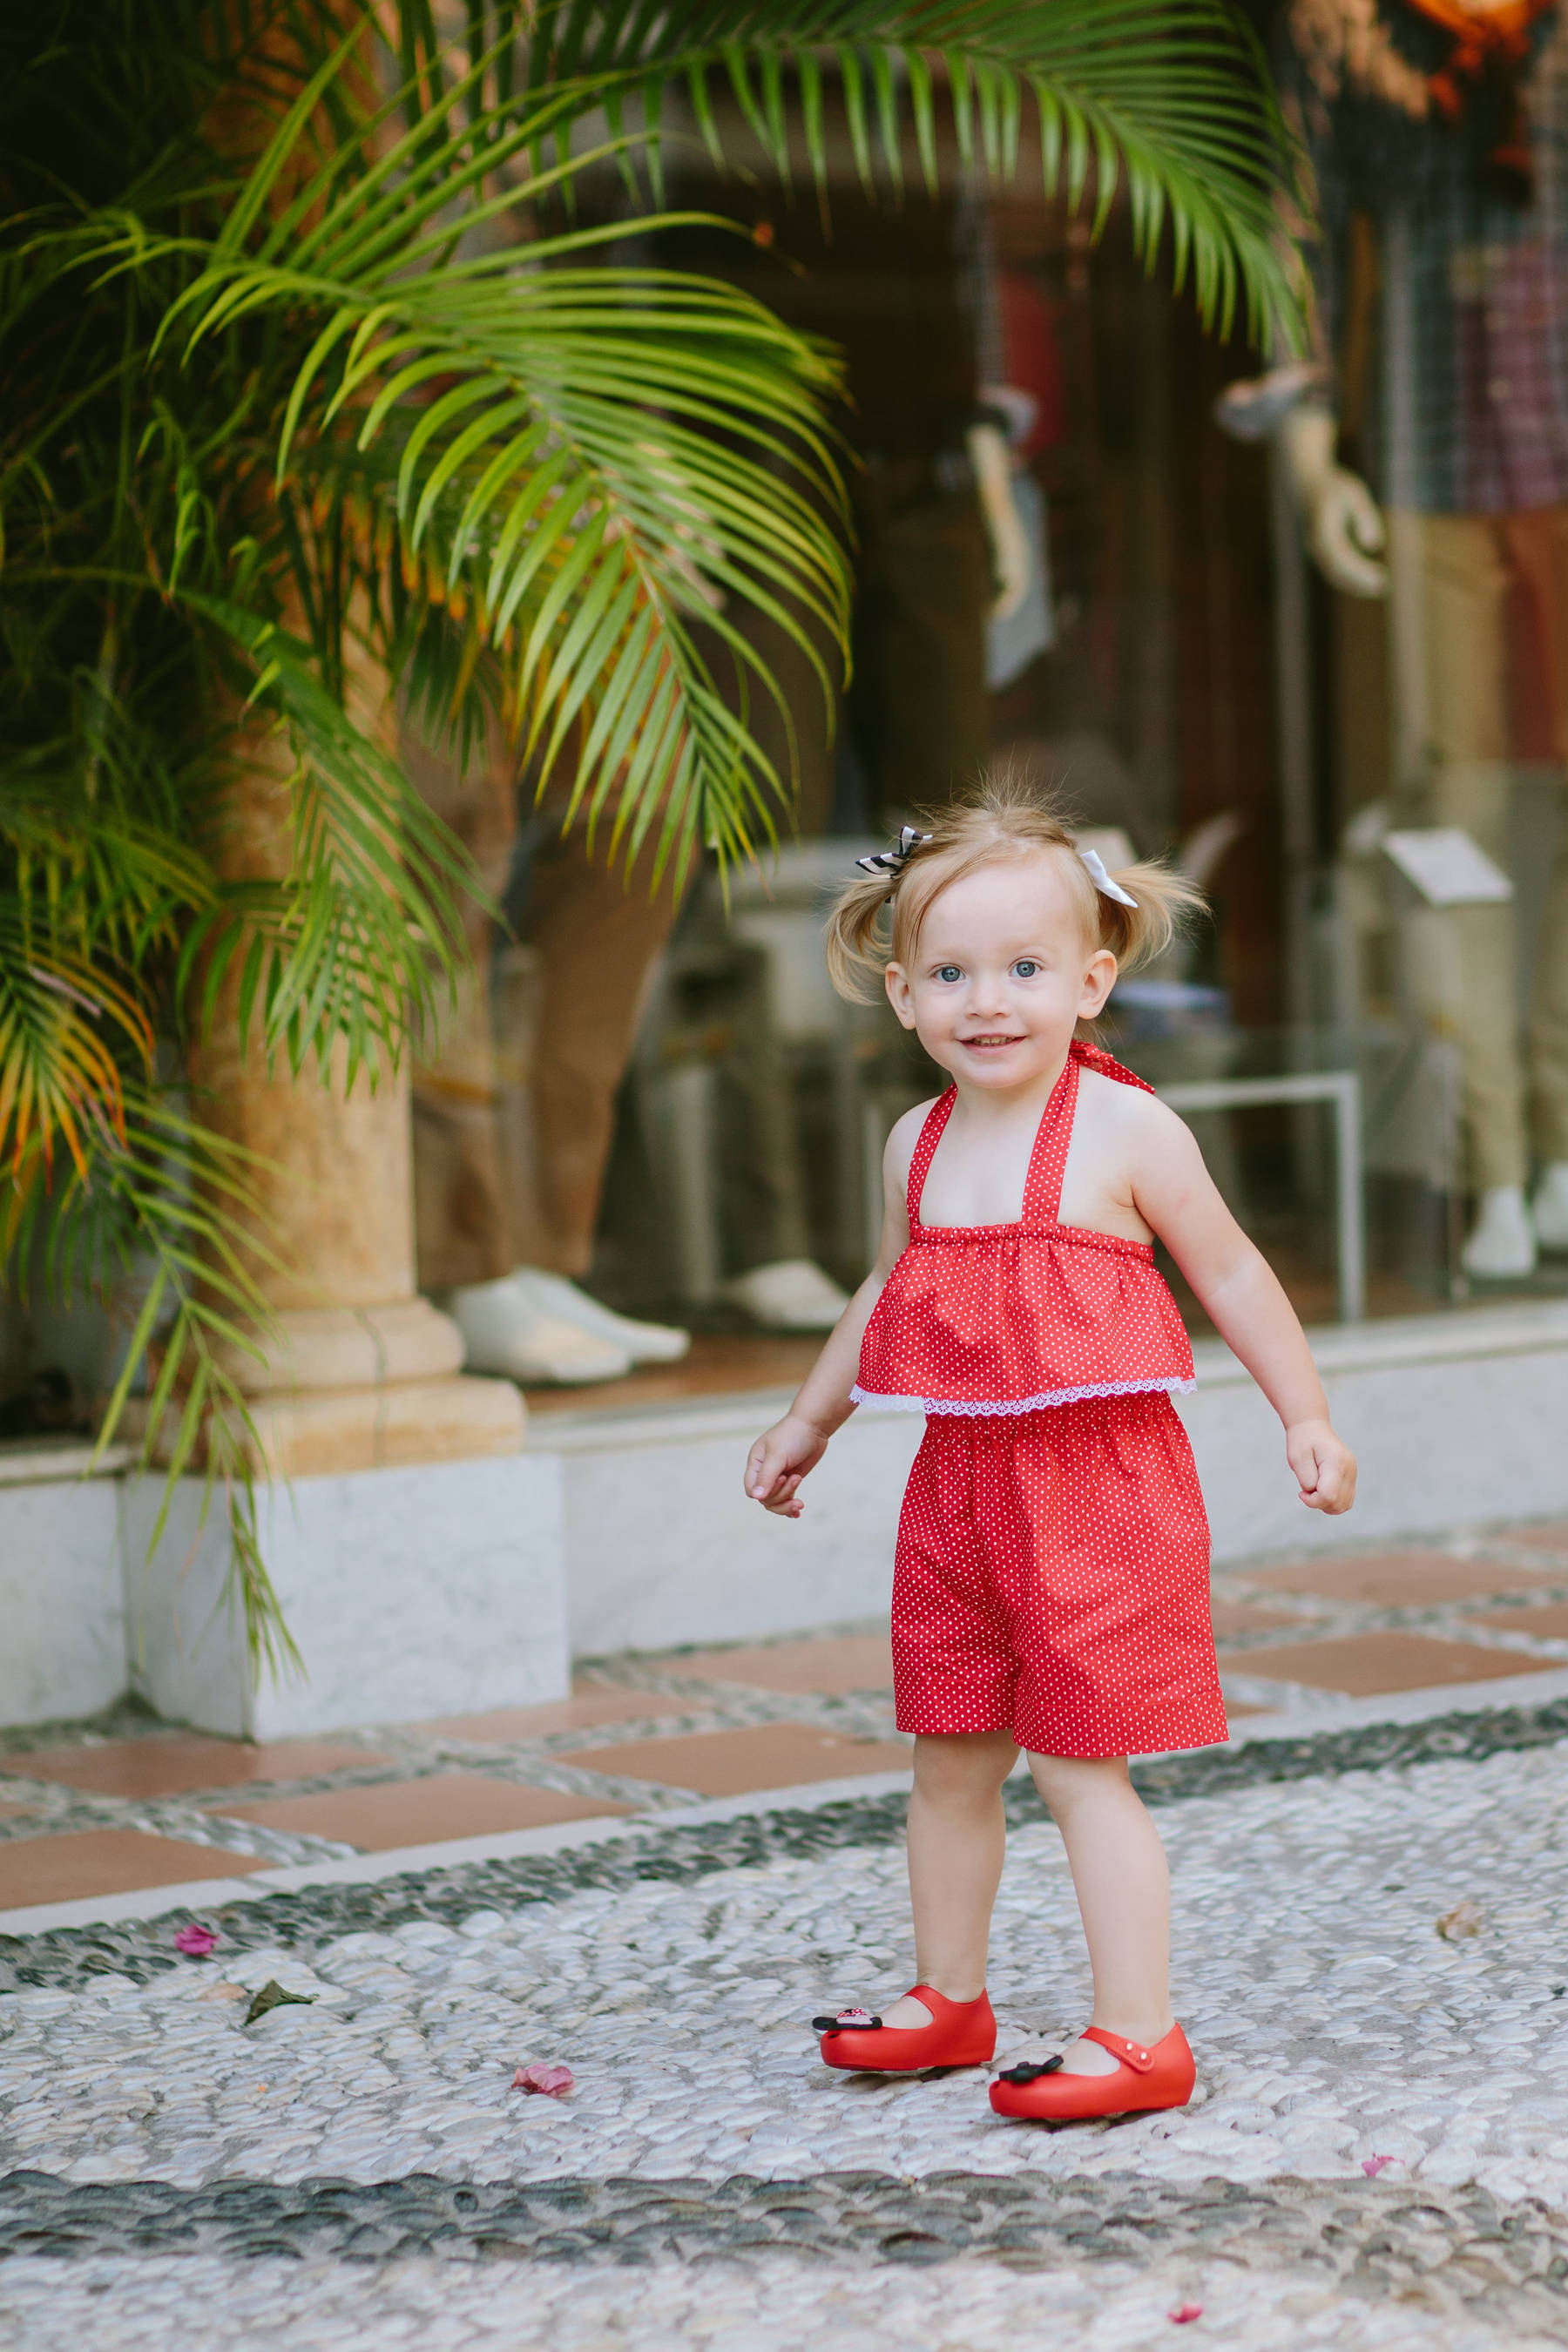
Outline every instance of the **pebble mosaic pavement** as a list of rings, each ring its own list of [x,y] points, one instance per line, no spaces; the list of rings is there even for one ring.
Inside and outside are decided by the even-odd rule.
[[[404,1883],[396,1924],[310,1934],[309,1897],[296,1898],[287,1937],[266,1940],[272,1904],[232,1906],[213,1958],[165,1966],[175,1921],[143,1926],[144,1965],[114,1968],[113,1932],[58,1931],[9,1955],[37,1979],[87,1943],[105,1973],[19,1985],[0,2008],[0,2340],[32,2351],[80,2341],[161,2352],[196,2307],[206,2346],[508,2345],[657,2352],[678,2347],[1136,2345],[1172,2310],[1201,2304],[1194,2342],[1457,2347],[1568,2342],[1567,1742],[1351,1771],[1171,1798],[1160,1810],[1175,1877],[1178,2006],[1200,2056],[1200,2098],[1184,2114],[1051,2134],[993,2119],[977,2073],[910,2082],[828,2074],[801,2024],[826,1999],[883,1995],[908,1974],[901,1858],[885,1808],[861,1807],[868,1841],[770,1853],[767,1816],[752,1823],[753,1861],[476,1906],[448,1873],[443,1917],[419,1916],[419,1888]],[[1043,1820],[1019,1819],[999,1906],[992,1984],[1008,2059],[1052,2044],[1082,2018],[1087,1981],[1059,1841]],[[513,2066],[531,2058],[571,2063],[578,2084],[565,2103],[509,2091]],[[310,1999],[243,2024],[249,1996],[269,1978]],[[1435,1923],[1464,1900],[1480,1905],[1480,1933],[1449,1943]],[[658,1840],[643,1840],[633,1867],[658,1867]]]
[[[191,2334],[210,2352],[330,2352],[416,2344],[429,2352],[987,2352],[1220,2342],[1246,2352],[1495,2352],[1568,2342],[1568,1699],[1352,1724],[1331,1695],[1299,1685],[1321,1729],[1143,1768],[1173,1865],[1177,2006],[1199,2057],[1199,2096],[1184,2113],[1052,2132],[993,2118],[978,2072],[910,2081],[829,2074],[803,2022],[825,2004],[886,1998],[910,1978],[899,1797],[784,1801],[705,1823],[659,1820],[682,1791],[624,1780],[645,1821],[564,1850],[305,1888],[220,1907],[210,1959],[174,1952],[184,1912],[0,1938],[0,2344],[17,2352],[159,2352]],[[1054,2047],[1087,2013],[1087,1970],[1059,1839],[1019,1781],[991,1970],[1005,2063]],[[1510,1631],[1496,1600],[1384,1610],[1288,1596],[1237,1575],[1219,1597],[1282,1607],[1293,1625],[1242,1632],[1226,1648],[1266,1650],[1276,1698],[1280,1642],[1388,1629],[1497,1643],[1560,1666],[1563,1642]],[[888,1718],[875,1695],[742,1695],[686,1681],[673,1659],[603,1669],[690,1704],[658,1729],[790,1719],[885,1739]],[[129,1820],[279,1861],[321,1858],[324,1844],[216,1817],[187,1796],[133,1803],[39,1782],[38,1830]],[[568,1759],[622,1727],[488,1749],[483,1769],[605,1791]],[[1538,1602],[1568,1590],[1568,1564],[1504,1537],[1454,1541],[1446,1556],[1529,1561]],[[377,1729],[353,1737],[406,1774],[475,1746]],[[561,2103],[508,2088],[519,2063],[565,2062],[577,2082]],[[247,2025],[251,1996],[271,1979],[300,1998]],[[1479,1932],[1448,1941],[1437,1921],[1474,1904]]]

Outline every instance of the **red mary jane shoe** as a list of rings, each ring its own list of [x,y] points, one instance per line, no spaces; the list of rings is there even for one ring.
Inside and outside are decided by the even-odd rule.
[[[905,2072],[988,2063],[995,2052],[996,2026],[986,1993],[963,2003],[952,2001],[927,1985],[915,1985],[910,1994],[930,2009],[932,2021],[925,2027],[890,2028],[861,2010],[846,2010],[834,2018],[814,2018],[812,2027],[821,2034],[821,2055],[827,2065],[840,2069]]]
[[[1064,2122],[1183,2106],[1192,2095],[1195,2078],[1194,2063],[1179,2024],[1150,2049],[1092,2024],[1081,2036],[1110,2051],[1121,2063],[1110,2074],[1066,2074],[1060,2055],[1040,2064],[1020,2064],[1005,2071],[990,2084],[992,2109],[1004,2116]]]

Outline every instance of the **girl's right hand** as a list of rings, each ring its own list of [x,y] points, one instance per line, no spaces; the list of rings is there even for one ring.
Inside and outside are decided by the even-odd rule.
[[[754,1444],[748,1457],[744,1479],[745,1492],[771,1513],[796,1519],[804,1507],[795,1496],[803,1478],[825,1454],[828,1433],[793,1412],[764,1433]]]

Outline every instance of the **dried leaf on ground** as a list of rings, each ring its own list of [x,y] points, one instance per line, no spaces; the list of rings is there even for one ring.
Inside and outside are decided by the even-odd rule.
[[[273,1979],[268,1979],[252,1998],[243,2021],[246,2026],[249,2026],[279,2007],[286,2005],[312,2005],[316,1999],[315,1995],[301,1995],[289,1991]]]
[[[1480,1934],[1485,1924],[1485,1916],[1479,1905],[1468,1897],[1436,1920],[1436,1932],[1444,1940],[1456,1941],[1475,1937]]]

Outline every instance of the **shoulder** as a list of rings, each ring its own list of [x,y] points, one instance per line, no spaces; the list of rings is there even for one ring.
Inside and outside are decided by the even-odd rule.
[[[1191,1132],[1178,1115],[1152,1093],[1087,1067],[1081,1072],[1079,1101],[1099,1130],[1114,1136],[1131,1149],[1170,1151],[1192,1144]]]
[[[901,1185],[906,1183],[917,1142],[927,1119],[942,1097],[938,1096],[919,1103],[901,1116],[891,1129],[884,1156],[884,1171],[889,1179]]]

